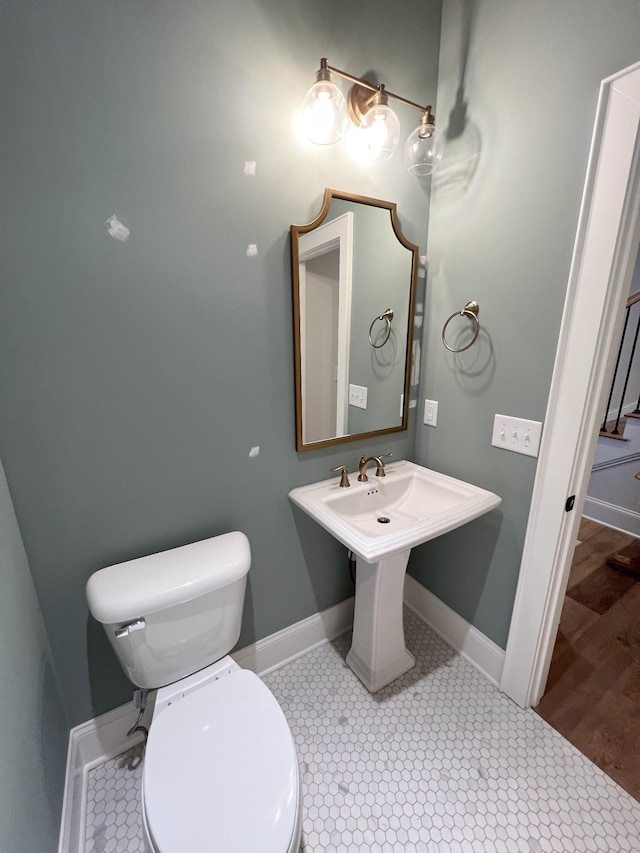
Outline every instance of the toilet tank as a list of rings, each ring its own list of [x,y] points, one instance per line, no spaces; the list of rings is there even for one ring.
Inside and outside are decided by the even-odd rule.
[[[135,685],[145,688],[155,688],[172,683],[222,658],[233,648],[239,638],[247,574],[252,560],[248,538],[242,532],[232,532],[170,550],[110,566],[94,573],[87,582],[86,591],[90,612],[101,623],[126,674]]]

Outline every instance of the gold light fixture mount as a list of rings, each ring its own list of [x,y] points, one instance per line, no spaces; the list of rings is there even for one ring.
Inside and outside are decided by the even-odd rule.
[[[378,90],[373,87],[365,86],[355,82],[348,91],[346,101],[348,114],[351,120],[356,126],[360,126],[373,101],[376,99]]]
[[[421,119],[420,124],[419,136],[423,139],[428,138],[431,136],[435,127],[435,117],[431,111],[431,107],[428,105]]]

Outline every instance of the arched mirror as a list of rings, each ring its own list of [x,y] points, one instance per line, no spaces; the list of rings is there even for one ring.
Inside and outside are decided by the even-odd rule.
[[[409,380],[416,284],[418,247],[409,242],[401,232],[394,203],[326,189],[321,210],[316,219],[307,225],[291,225],[296,401],[296,450],[307,450],[407,429],[408,420]]]

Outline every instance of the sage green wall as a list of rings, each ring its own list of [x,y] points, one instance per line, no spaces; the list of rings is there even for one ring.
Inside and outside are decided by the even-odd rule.
[[[343,547],[289,506],[288,489],[327,476],[329,466],[344,462],[353,469],[361,453],[392,451],[398,458],[412,455],[415,428],[384,440],[301,454],[295,453],[290,280],[288,228],[317,216],[325,186],[396,201],[405,234],[425,250],[429,190],[404,172],[401,156],[375,167],[353,164],[345,150],[313,147],[296,138],[293,120],[322,56],[356,74],[378,73],[390,88],[420,102],[432,99],[436,86],[441,0],[372,0],[366,4],[321,0],[202,0],[88,3],[83,0],[8,0],[2,6],[2,224],[0,331],[0,447],[72,725],[130,699],[131,691],[99,627],[88,616],[83,587],[90,574],[105,565],[237,528],[248,534],[254,551],[241,644],[252,642],[351,595]],[[111,239],[103,223],[114,213],[131,231],[127,242]],[[399,106],[403,131],[409,134],[419,114]],[[245,161],[256,161],[256,176],[244,176]]]
[[[537,460],[489,446],[494,413],[544,420],[601,78],[640,60],[640,11],[637,1],[549,0],[534,3],[521,0],[444,0],[437,116],[441,126],[448,126],[449,148],[435,184],[431,208],[423,381],[424,396],[439,401],[438,427],[420,426],[416,439],[417,461],[487,488],[503,496],[502,506],[490,515],[414,551],[410,571],[419,581],[503,648],[506,642]],[[483,331],[478,345],[457,357],[446,352],[439,339],[443,321],[471,299],[478,300]]]
[[[56,850],[61,810],[67,737],[67,721],[53,669],[51,655],[26,556],[3,469],[0,462],[0,576],[3,584],[0,599],[0,766],[0,850],[24,853],[45,853]]]

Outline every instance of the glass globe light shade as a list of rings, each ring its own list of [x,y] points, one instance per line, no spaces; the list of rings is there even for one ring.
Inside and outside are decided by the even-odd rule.
[[[404,149],[404,158],[405,166],[409,174],[419,177],[431,175],[435,170],[441,160],[444,148],[444,135],[432,124],[423,120],[418,127],[408,136]]]
[[[339,88],[329,80],[319,80],[309,90],[304,99],[302,107],[303,120],[306,136],[311,142],[321,145],[334,144],[342,138],[346,126],[347,118],[345,98]]]
[[[368,110],[361,123],[359,133],[362,145],[363,154],[369,162],[383,162],[392,156],[398,144],[400,133],[400,123],[394,111],[386,104],[374,105]]]

